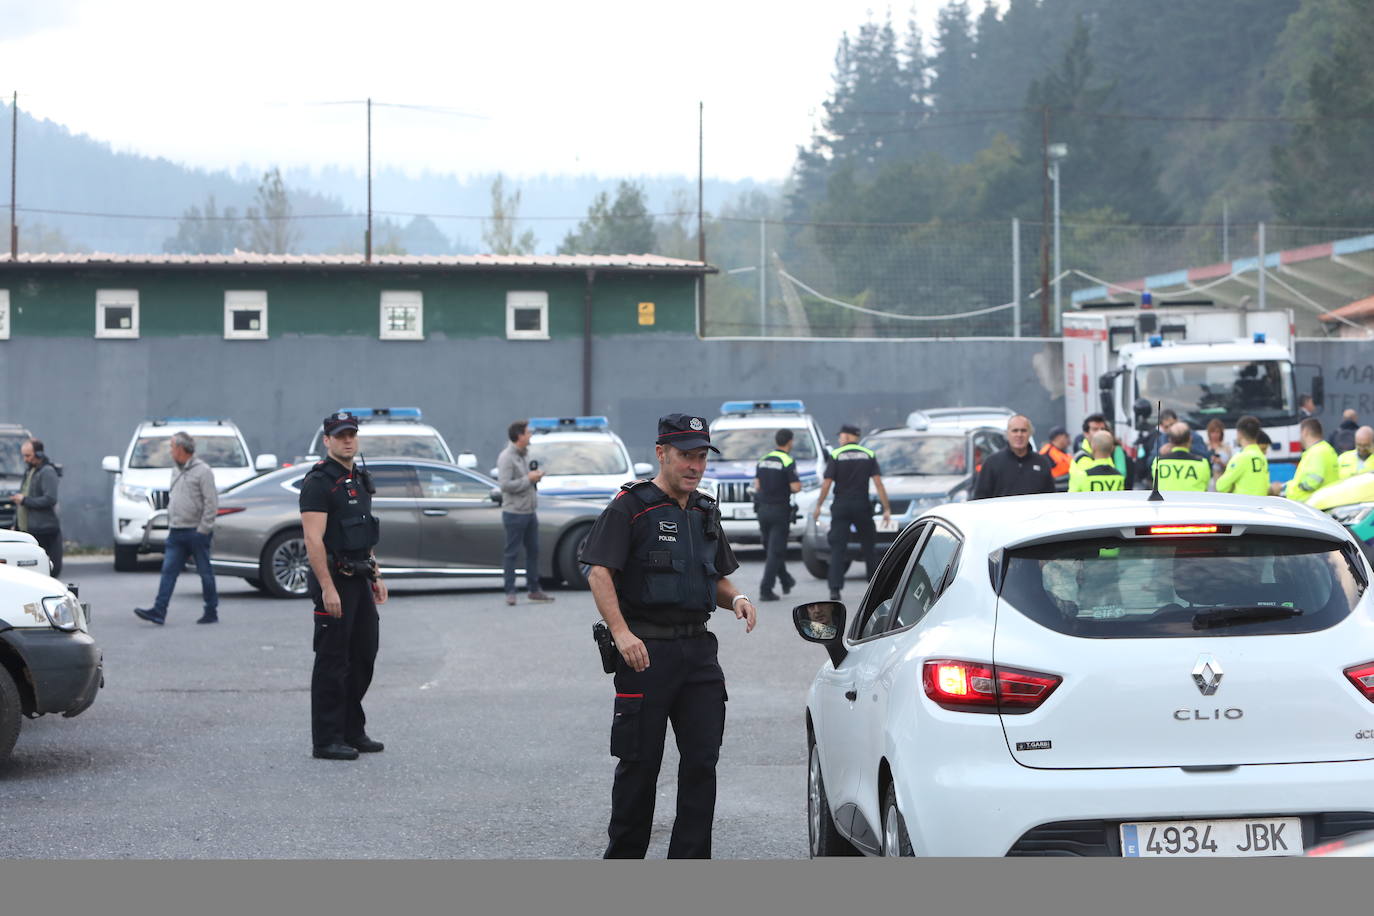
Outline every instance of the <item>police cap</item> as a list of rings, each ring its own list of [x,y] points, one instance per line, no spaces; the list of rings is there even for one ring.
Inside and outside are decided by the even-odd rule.
[[[325,418],[322,422],[323,433],[327,436],[335,436],[342,432],[350,430],[357,431],[359,427],[358,419],[353,414],[343,411],[339,411]]]
[[[678,413],[674,413],[659,418],[658,424],[658,434],[656,445],[671,445],[683,452],[698,448],[707,447],[719,454],[719,450],[710,444],[709,426],[702,417]]]

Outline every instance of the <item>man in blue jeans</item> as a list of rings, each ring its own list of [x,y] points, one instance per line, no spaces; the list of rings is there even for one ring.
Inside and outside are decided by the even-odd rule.
[[[195,457],[195,440],[182,430],[171,437],[170,450],[174,465],[170,486],[168,510],[169,526],[158,594],[151,609],[135,608],[135,616],[157,625],[163,625],[174,586],[188,556],[193,556],[202,582],[204,613],[196,622],[200,624],[218,623],[218,600],[215,580],[210,563],[210,551],[214,522],[219,508],[213,472],[205,462]]]
[[[526,420],[512,422],[508,428],[509,445],[499,454],[497,465],[498,482],[503,495],[502,516],[505,538],[503,558],[505,599],[508,606],[516,605],[516,562],[522,546],[525,553],[529,601],[548,602],[554,600],[541,590],[539,575],[538,551],[537,484],[545,472],[531,467],[528,451],[531,434]]]

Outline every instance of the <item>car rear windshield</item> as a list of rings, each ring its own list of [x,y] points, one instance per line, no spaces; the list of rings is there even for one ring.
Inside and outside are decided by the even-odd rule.
[[[1008,552],[1001,599],[1029,618],[1059,633],[1088,638],[1239,636],[1315,632],[1332,626],[1347,617],[1362,595],[1366,584],[1341,544],[1294,536],[1247,535],[1233,537],[1128,539],[1109,537],[1048,543]]]
[[[614,441],[559,441],[547,437],[533,439],[529,445],[529,458],[539,461],[539,469],[548,475],[597,475],[628,474],[630,469],[623,453]]]
[[[213,468],[242,468],[248,465],[247,456],[239,440],[231,436],[195,436],[195,455]],[[130,456],[129,467],[138,469],[169,468],[174,464],[170,450],[171,436],[140,437],[135,443]]]

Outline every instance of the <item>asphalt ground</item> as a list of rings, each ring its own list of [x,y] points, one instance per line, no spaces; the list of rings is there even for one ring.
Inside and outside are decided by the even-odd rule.
[[[381,645],[374,682],[365,701],[369,733],[388,747],[351,763],[312,758],[308,719],[312,621],[310,603],[266,598],[237,578],[219,578],[221,624],[200,627],[200,582],[192,571],[182,573],[164,628],[136,619],[131,608],[150,605],[158,585],[155,564],[137,573],[113,573],[109,558],[69,558],[64,575],[92,605],[92,632],[104,653],[105,686],[93,707],[78,717],[25,720],[12,758],[0,764],[0,858],[596,858],[604,851],[614,759],[608,753],[614,687],[602,671],[589,628],[598,617],[588,592],[555,591],[555,603],[505,606],[499,580],[395,582],[391,600],[381,608]],[[712,617],[730,697],[720,764],[714,839],[715,858],[806,857],[804,699],[824,650],[801,640],[789,620],[793,604],[827,598],[826,584],[807,575],[795,550],[788,564],[799,584],[788,599],[760,604],[759,626],[751,634],[726,610]],[[665,856],[675,800],[676,750],[668,738],[649,857]],[[733,582],[757,599],[762,555],[744,550]],[[844,597],[858,600],[863,577],[852,569]]]

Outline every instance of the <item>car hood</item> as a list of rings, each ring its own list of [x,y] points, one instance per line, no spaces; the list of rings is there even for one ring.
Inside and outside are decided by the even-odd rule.
[[[1374,472],[1365,472],[1322,488],[1312,495],[1308,501],[1308,505],[1315,509],[1324,510],[1364,502],[1374,502]]]

